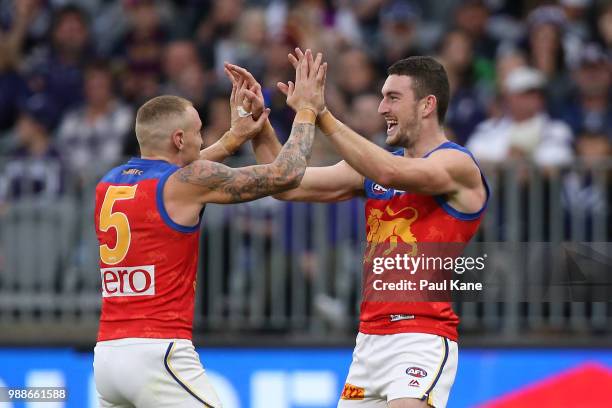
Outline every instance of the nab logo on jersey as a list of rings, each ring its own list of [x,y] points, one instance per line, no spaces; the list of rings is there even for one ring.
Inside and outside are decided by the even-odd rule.
[[[101,269],[102,281],[102,297],[131,296],[155,295],[155,280],[154,265],[145,265],[147,266],[127,267],[123,267],[107,268]]]
[[[373,183],[372,186],[372,192],[375,194],[383,194],[387,192],[388,190],[388,189],[376,183]]]

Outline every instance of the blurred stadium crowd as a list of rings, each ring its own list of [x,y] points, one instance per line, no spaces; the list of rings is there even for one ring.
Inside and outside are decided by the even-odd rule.
[[[612,33],[612,3],[590,0],[561,0],[557,3],[538,1],[480,0],[285,0],[183,0],[171,1],[133,0],[1,0],[0,9],[0,155],[8,159],[2,184],[1,199],[20,196],[20,179],[31,178],[34,193],[62,194],[62,174],[99,175],[124,156],[138,154],[133,131],[134,110],[149,98],[163,93],[177,94],[192,100],[203,118],[205,144],[213,143],[229,125],[228,83],[221,68],[224,60],[239,64],[250,70],[263,84],[274,127],[283,141],[288,135],[293,118],[275,84],[293,76],[286,56],[296,45],[323,52],[330,65],[326,96],[330,110],[364,136],[383,145],[386,125],[376,110],[387,67],[399,58],[420,54],[434,55],[446,65],[453,93],[446,120],[448,136],[472,149],[481,160],[498,163],[513,157],[525,157],[544,167],[571,164],[577,156],[593,162],[610,156],[612,135],[611,71]],[[321,144],[314,155],[314,165],[334,162],[337,158],[329,147]],[[54,158],[52,167],[29,159]]]

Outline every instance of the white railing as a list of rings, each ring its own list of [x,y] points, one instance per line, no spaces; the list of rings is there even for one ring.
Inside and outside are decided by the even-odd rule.
[[[207,205],[204,215],[195,321],[197,333],[218,334],[247,332],[251,335],[274,333],[299,337],[307,342],[345,335],[349,338],[355,330],[361,293],[360,287],[364,233],[363,201],[359,199],[333,204],[286,203],[267,198],[253,202],[236,205]],[[17,199],[6,194],[0,209],[0,342],[37,341],[44,335],[65,339],[94,339],[100,299],[97,259],[98,244],[93,229],[93,190],[95,183],[65,179],[63,193],[55,197],[25,194]],[[564,242],[610,242],[610,194],[612,164],[608,162],[589,167],[578,164],[564,170],[544,171],[523,163],[509,163],[486,172],[493,194],[477,240],[483,242],[516,242],[560,244]],[[543,335],[549,332],[577,333],[583,336],[605,333],[610,336],[612,308],[610,301],[550,302],[513,300],[510,295],[504,302],[464,302],[456,305],[462,319],[463,334],[494,335],[507,340]],[[546,267],[536,266],[525,271],[531,277],[547,274]]]

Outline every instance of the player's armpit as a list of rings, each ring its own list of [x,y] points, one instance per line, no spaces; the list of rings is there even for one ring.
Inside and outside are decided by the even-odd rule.
[[[287,191],[283,193],[274,195],[275,198],[290,201],[327,202],[334,202],[346,200],[363,194],[364,177],[358,173],[349,165],[344,160],[335,165],[324,167],[308,167],[300,184],[297,188]]]

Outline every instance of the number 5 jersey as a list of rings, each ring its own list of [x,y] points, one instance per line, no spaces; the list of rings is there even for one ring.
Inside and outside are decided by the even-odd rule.
[[[170,219],[164,205],[163,190],[167,178],[180,168],[164,161],[133,158],[127,163],[113,169],[102,178],[96,189],[95,227],[100,247],[100,266],[102,286],[102,305],[98,341],[126,338],[158,338],[191,339],[200,229],[199,225],[191,226],[178,225]]]

